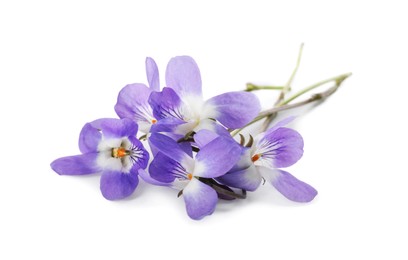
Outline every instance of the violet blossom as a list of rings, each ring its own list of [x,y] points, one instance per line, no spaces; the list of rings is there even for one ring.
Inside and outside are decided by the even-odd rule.
[[[100,188],[103,196],[109,200],[115,200],[125,198],[132,194],[139,182],[138,175],[149,181],[149,176],[144,170],[147,166],[150,156],[136,136],[138,128],[137,124],[128,119],[98,119],[85,125],[81,131],[79,139],[79,147],[82,155],[68,156],[57,159],[51,163],[51,168],[60,175],[82,175],[96,173],[102,173],[100,181]]]
[[[257,116],[260,110],[260,103],[257,97],[252,93],[241,91],[229,92],[213,97],[206,101],[203,100],[202,93],[202,83],[199,69],[195,61],[190,56],[179,56],[171,59],[167,65],[166,74],[166,82],[167,86],[160,92],[152,92],[149,99],[149,102],[153,110],[153,115],[158,121],[152,131],[155,132],[171,132],[177,135],[184,135],[191,132],[197,132],[202,129],[207,129],[225,134],[224,128],[217,124],[215,120],[222,124],[225,128],[235,129],[243,126],[249,122]]]
[[[190,155],[184,152],[176,142],[168,136],[160,134],[152,134],[149,141],[156,146],[159,150],[150,165],[149,170],[151,177],[181,191],[184,199],[188,215],[193,219],[200,219],[213,213],[218,200],[217,192],[211,187],[204,183],[205,179],[218,177],[223,175],[231,169],[240,158],[241,149],[238,144],[224,137],[218,137],[213,140],[200,149],[193,159]]]
[[[264,179],[271,183],[281,194],[290,200],[298,202],[309,202],[317,195],[317,191],[310,185],[299,180],[289,173],[280,169],[293,165],[302,157],[304,144],[301,135],[295,130],[283,126],[293,119],[289,118],[278,123],[267,131],[256,136],[252,147],[243,147],[240,161],[226,174],[217,178],[218,181],[228,186],[243,189],[249,191],[255,191]],[[217,137],[213,132],[207,131],[202,131],[195,135],[195,140],[201,147]]]

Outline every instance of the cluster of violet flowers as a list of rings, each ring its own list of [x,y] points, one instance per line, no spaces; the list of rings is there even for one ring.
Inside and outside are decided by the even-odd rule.
[[[152,58],[146,58],[146,69],[148,85],[138,83],[126,85],[119,93],[115,110],[119,118],[104,118],[95,120],[84,125],[79,135],[79,147],[81,154],[59,158],[51,163],[52,169],[60,175],[80,175],[101,173],[100,188],[103,196],[109,200],[118,200],[130,196],[138,186],[139,178],[149,184],[169,187],[178,190],[178,195],[183,197],[187,213],[190,218],[198,220],[213,213],[219,199],[232,200],[238,198],[245,198],[247,191],[253,192],[258,189],[261,183],[267,181],[287,199],[298,202],[309,202],[318,194],[314,188],[281,169],[293,165],[302,157],[304,143],[301,135],[296,131],[285,126],[292,118],[284,119],[265,131],[252,138],[246,144],[242,137],[239,143],[231,136],[231,131],[244,127],[259,115],[261,108],[259,100],[251,91],[240,91],[224,93],[203,101],[201,75],[196,63],[190,56],[179,56],[171,59],[168,63],[165,76],[166,87],[160,88],[158,67]]]

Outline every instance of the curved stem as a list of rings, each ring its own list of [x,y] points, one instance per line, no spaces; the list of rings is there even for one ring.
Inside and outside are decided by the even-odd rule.
[[[341,85],[343,81],[347,78],[353,74],[347,73],[341,75],[324,80],[305,88],[294,95],[287,100],[282,102],[275,107],[261,112],[256,118],[243,127],[239,129],[232,131],[231,135],[234,136],[247,127],[261,120],[266,117],[270,117],[278,112],[298,107],[320,100],[324,99],[328,97],[334,93]],[[314,94],[309,98],[303,101],[297,102],[298,103],[287,104],[292,101],[298,97],[319,86],[323,85],[333,81],[334,81],[335,85],[324,91],[319,93]]]
[[[302,43],[300,47],[297,60],[296,65],[290,77],[284,87],[280,93],[280,94],[274,105],[276,107],[284,100],[285,96],[286,93],[290,91],[292,83],[293,80],[299,68],[303,50],[304,44]],[[267,117],[262,127],[262,131],[264,131],[268,128],[270,124],[277,115],[278,114],[271,114],[271,115]]]
[[[307,87],[296,93],[287,99],[282,101],[277,105],[280,106],[285,105],[289,103],[300,96],[318,87],[330,82],[335,81],[335,82],[337,86],[341,84],[347,77],[351,76],[351,73],[347,73],[341,75],[324,80]]]

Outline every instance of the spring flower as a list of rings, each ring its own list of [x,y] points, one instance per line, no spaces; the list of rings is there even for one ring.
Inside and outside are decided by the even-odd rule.
[[[260,112],[260,103],[256,96],[251,93],[241,91],[224,93],[204,101],[202,95],[202,83],[199,69],[195,61],[190,56],[178,56],[170,60],[167,66],[166,73],[166,82],[167,86],[160,92],[152,92],[149,101],[153,110],[153,115],[158,121],[153,132],[163,132],[167,131],[175,134],[184,135],[192,131],[197,132],[201,129],[209,129],[215,131],[219,129],[215,123],[215,119],[227,128],[235,129],[243,126],[252,120]]]
[[[217,137],[199,150],[194,159],[180,148],[179,144],[169,137],[161,134],[151,134],[150,141],[160,150],[150,165],[149,172],[152,178],[164,183],[168,183],[175,188],[181,190],[185,203],[187,212],[190,217],[197,220],[213,213],[218,199],[217,192],[212,188],[203,182],[205,179],[219,177],[227,172],[236,164],[240,157],[241,149],[237,143],[223,137]]]
[[[51,163],[52,169],[60,175],[81,175],[101,172],[100,187],[103,196],[109,200],[115,200],[124,198],[132,194],[139,182],[138,175],[147,176],[143,169],[145,169],[149,160],[149,154],[144,148],[142,144],[136,137],[138,127],[136,123],[129,119],[99,119],[85,125],[80,134],[79,143],[79,147],[82,154],[78,155],[59,158]]]
[[[279,169],[290,166],[297,162],[303,155],[303,140],[300,134],[294,130],[283,126],[293,119],[289,118],[278,123],[273,127],[265,132],[258,135],[255,139],[255,141],[251,148],[242,148],[242,155],[240,161],[226,174],[217,178],[217,180],[226,185],[251,191],[256,190],[264,179],[271,183],[281,194],[290,200],[298,202],[309,202],[317,195],[317,191],[309,185],[299,180],[289,173]],[[203,131],[195,136],[195,141],[202,145],[215,138],[214,133],[207,131]]]
[[[139,126],[140,131],[146,134],[150,131],[151,126],[157,122],[157,118],[154,118],[152,109],[148,101],[151,92],[156,91],[160,91],[159,71],[155,62],[153,59],[148,57],[145,62],[146,66],[146,71],[149,87],[141,83],[137,83],[126,85],[120,92],[117,99],[117,103],[115,106],[115,110],[120,118],[128,118],[134,120]]]

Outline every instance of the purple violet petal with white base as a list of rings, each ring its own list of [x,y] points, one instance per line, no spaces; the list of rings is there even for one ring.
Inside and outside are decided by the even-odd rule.
[[[125,172],[107,170],[103,172],[100,181],[100,187],[102,194],[106,199],[111,200],[115,200],[122,199],[129,196],[133,193],[137,186],[139,181],[138,178],[138,168],[137,166],[128,173],[123,173]]]
[[[192,96],[202,97],[202,85],[200,72],[195,60],[188,56],[179,56],[171,59],[168,64],[166,70],[166,86],[171,88],[175,90],[181,98]]]
[[[189,215],[189,217],[195,220],[199,220],[208,215],[211,215],[214,211],[218,200],[218,196],[215,190],[195,178],[193,178],[189,183],[183,190],[183,197],[185,202],[187,214]]]
[[[237,163],[240,158],[241,152],[241,147],[236,143],[223,137],[218,137],[203,147],[201,149],[197,154],[195,160],[195,166],[193,175],[207,178],[211,178],[218,177],[226,173]]]
[[[154,118],[152,109],[148,101],[152,90],[145,85],[138,83],[130,84],[125,86],[119,93],[115,107],[116,112],[120,118],[128,118],[133,120],[140,126],[140,130],[145,133],[149,132],[150,128],[157,120]]]

